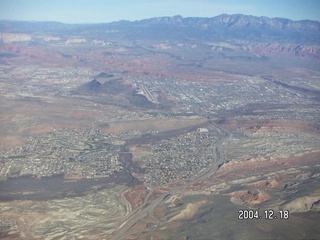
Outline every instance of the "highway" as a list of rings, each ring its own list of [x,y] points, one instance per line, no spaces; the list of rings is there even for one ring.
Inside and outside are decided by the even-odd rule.
[[[213,122],[210,121],[210,124],[214,126],[221,134],[220,138],[216,141],[212,143],[212,149],[215,155],[215,160],[210,167],[209,167],[203,172],[199,175],[190,181],[174,188],[168,192],[164,193],[152,201],[148,202],[149,197],[153,191],[150,191],[142,205],[140,207],[130,214],[126,221],[115,231],[111,239],[116,240],[122,239],[129,234],[129,230],[138,222],[144,218],[149,215],[153,218],[156,219],[153,213],[154,209],[169,196],[173,195],[189,186],[194,184],[209,177],[216,172],[221,165],[225,162],[225,159],[221,149],[222,143],[231,137],[232,135],[228,130],[223,129]]]

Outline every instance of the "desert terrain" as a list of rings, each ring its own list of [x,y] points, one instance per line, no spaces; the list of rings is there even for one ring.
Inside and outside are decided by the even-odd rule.
[[[320,206],[320,67],[320,23],[313,21],[293,21],[279,18],[273,19],[241,15],[223,15],[212,18],[184,18],[180,16],[147,19],[133,22],[123,21],[106,24],[76,24],[0,21],[0,239],[277,239],[316,239],[320,234],[318,226]]]

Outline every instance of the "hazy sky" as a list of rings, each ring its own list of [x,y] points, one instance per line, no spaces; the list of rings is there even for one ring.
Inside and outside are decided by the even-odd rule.
[[[109,22],[120,20],[138,20],[152,17],[181,15],[184,17],[211,17],[219,15],[223,13],[232,14],[239,13],[257,16],[278,17],[289,18],[295,20],[307,19],[320,21],[320,0],[122,0],[121,0],[0,0],[0,19],[41,21],[57,21],[69,23],[86,23]]]

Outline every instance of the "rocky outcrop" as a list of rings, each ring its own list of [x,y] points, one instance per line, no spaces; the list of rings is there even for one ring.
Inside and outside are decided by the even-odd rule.
[[[256,55],[263,56],[276,56],[274,55],[290,56],[309,57],[320,58],[320,46],[311,46],[295,44],[291,44],[269,43],[257,43],[255,44],[249,45],[250,52]]]
[[[310,122],[297,120],[279,119],[266,120],[260,119],[262,120],[230,120],[226,121],[221,125],[229,129],[235,129],[248,130],[252,132],[266,132],[275,131],[296,132],[301,132],[313,134],[320,134],[320,125],[317,123]]]
[[[67,44],[73,44],[86,43],[86,39],[84,38],[71,38],[73,39],[69,39],[64,43]]]
[[[29,41],[33,38],[30,35],[22,33],[7,33],[3,32],[1,33],[0,34],[0,39],[2,43],[6,43],[19,42]]]
[[[250,185],[256,188],[274,189],[280,189],[281,185],[280,181],[280,177],[279,176],[275,176],[273,179],[263,180],[253,183]]]
[[[230,194],[231,198],[230,200],[235,204],[239,205],[246,204],[258,204],[266,201],[270,199],[269,195],[266,192],[262,191],[256,192],[252,192],[249,190],[239,190],[241,191],[236,191]]]
[[[287,209],[290,213],[297,212],[306,212],[312,210],[316,211],[320,211],[320,196],[307,196],[305,197],[299,198],[289,203],[284,206],[284,209]]]

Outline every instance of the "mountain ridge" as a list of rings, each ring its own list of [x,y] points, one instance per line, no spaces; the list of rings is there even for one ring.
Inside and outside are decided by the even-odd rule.
[[[309,20],[302,20],[296,21],[284,18],[278,18],[258,17],[249,15],[237,14],[230,15],[226,14],[222,14],[214,17],[183,17],[179,15],[171,17],[157,17],[134,21],[123,20],[109,23],[85,24],[67,24],[56,22],[30,22],[12,21],[0,20],[0,43],[22,42],[39,43],[46,43],[52,41],[59,41],[63,44],[86,44],[95,43],[108,44],[125,41],[140,47],[151,46],[166,42],[173,44],[206,44],[223,42],[232,44],[243,49],[248,49],[254,54],[258,56],[273,56],[278,54],[290,56],[307,57],[311,56],[312,58],[319,59],[320,49],[320,22]]]
[[[259,19],[267,22],[274,21],[278,21],[278,20],[290,23],[302,23],[315,24],[320,25],[320,21],[307,19],[297,20],[293,20],[288,18],[274,17],[259,16],[240,14],[224,14],[226,13],[211,17],[184,17],[180,15],[168,16],[155,17],[138,20],[132,20],[134,21],[126,20],[120,20],[109,22],[85,23],[67,23],[56,21],[32,21],[18,20],[0,19],[0,25],[4,24],[17,23],[32,23],[34,24],[43,23],[56,26],[61,25],[68,25],[77,26],[90,25],[113,24],[128,23],[149,22],[153,21],[155,22],[159,21],[170,23],[174,23],[181,22],[192,19],[197,20],[205,20],[230,19],[234,21],[236,18],[241,19],[254,19],[258,20]]]
[[[285,32],[296,34],[303,32],[305,34],[317,37],[319,43],[320,33],[320,22],[311,20],[302,20],[296,21],[285,18],[278,18],[258,17],[249,15],[237,14],[227,15],[229,14],[223,14],[213,17],[187,17],[185,18],[179,15],[171,17],[156,17],[147,19],[132,21],[122,20],[109,23],[72,24],[49,21],[41,22],[15,21],[7,20],[0,20],[0,32],[15,32],[24,33],[41,31],[74,30],[79,32],[89,30],[95,28],[103,30],[111,30],[116,27],[120,30],[130,30],[127,28],[132,28],[141,27],[145,28],[156,27],[158,31],[160,26],[171,26],[181,28],[212,32],[221,32],[225,33],[229,31],[244,31],[245,34],[249,31],[268,31],[272,34],[279,34]]]

